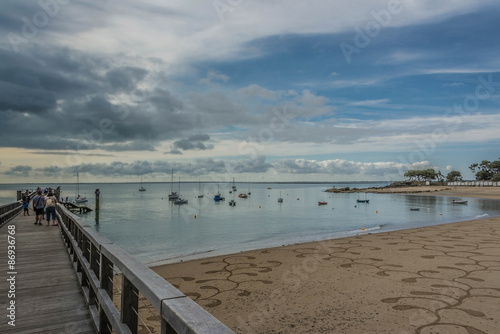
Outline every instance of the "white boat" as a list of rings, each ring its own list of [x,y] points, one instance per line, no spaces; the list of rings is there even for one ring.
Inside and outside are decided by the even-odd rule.
[[[172,169],[171,179],[171,183],[170,192],[168,196],[169,201],[170,200],[174,200],[178,198],[180,196],[175,192],[173,190],[173,171]]]
[[[140,192],[146,191],[146,187],[145,189],[142,185],[142,174],[141,177],[141,185],[139,189]]]
[[[174,204],[187,204],[188,202],[188,200],[184,199],[181,198],[179,194],[178,197],[178,198],[174,200]],[[179,177],[179,190],[178,190],[180,194],[180,175]]]
[[[88,201],[84,195],[83,197],[78,195],[74,201],[77,204],[87,203]]]
[[[468,204],[468,201],[467,200],[463,200],[459,199],[460,200],[452,200],[451,203],[454,204]]]
[[[76,204],[80,204],[88,202],[88,201],[85,196],[81,196],[79,193],[79,174],[77,171],[77,195],[74,201]]]

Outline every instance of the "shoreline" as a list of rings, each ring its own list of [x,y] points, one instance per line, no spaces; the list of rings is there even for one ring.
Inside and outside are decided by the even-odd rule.
[[[417,187],[391,188],[378,189],[379,191],[372,193],[409,195],[422,196],[441,196],[467,198],[476,198],[496,200],[500,200],[500,187],[470,187],[456,186],[452,187],[448,186],[419,186]],[[201,259],[205,259],[232,254],[237,254],[250,251],[295,245],[306,244],[312,242],[317,242],[327,240],[335,240],[345,238],[354,237],[355,235],[350,236],[328,237],[310,241],[298,242],[254,249],[252,248],[241,250],[236,249],[216,250],[209,250],[192,254],[175,256],[175,258],[161,259],[145,264],[151,268],[179,263],[184,263]],[[443,223],[438,225],[481,219],[483,218],[473,218],[465,220],[455,221]],[[376,231],[372,233],[384,233],[398,230],[387,230],[379,232]],[[337,232],[340,233],[348,233],[348,231]],[[411,228],[404,228],[403,230],[413,229]],[[363,235],[368,233],[360,232]]]
[[[495,287],[499,279],[497,258],[500,254],[500,217],[488,218],[376,233],[254,250],[156,266],[152,269],[173,284],[237,333],[369,333],[385,331],[403,333],[419,330],[447,330],[459,327],[464,330],[468,327],[490,333],[500,326],[500,317],[494,306],[500,296]],[[433,192],[432,195],[471,197],[500,200],[500,189],[493,191],[458,187],[456,189]],[[451,302],[466,290],[468,297],[461,296],[460,304]],[[487,292],[487,297],[481,297],[480,288]]]

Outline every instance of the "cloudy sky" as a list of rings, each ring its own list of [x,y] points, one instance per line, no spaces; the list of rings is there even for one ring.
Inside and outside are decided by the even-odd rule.
[[[138,181],[141,173],[146,181],[168,181],[171,168],[185,180],[227,178],[245,181],[294,181],[397,180],[407,169],[434,168],[442,171],[459,170],[467,179],[472,177],[467,167],[474,162],[499,159],[500,130],[500,3],[495,0],[371,0],[349,1],[331,0],[287,1],[283,0],[103,1],[50,0],[32,1],[7,0],[0,3],[0,183],[62,180],[72,183],[78,170],[83,181]]]

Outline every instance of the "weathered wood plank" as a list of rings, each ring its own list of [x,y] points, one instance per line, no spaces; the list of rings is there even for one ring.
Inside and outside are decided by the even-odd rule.
[[[0,289],[0,295],[7,297],[9,285],[5,277],[9,271],[7,267],[7,243],[2,241],[7,239],[7,225],[15,225],[16,268],[15,299],[1,298],[0,302],[1,316],[7,320],[6,308],[10,300],[16,300],[16,327],[8,325],[4,319],[0,324],[0,333],[65,333],[88,334],[95,332],[87,307],[69,256],[61,236],[59,227],[33,224],[34,217],[19,215],[7,224],[0,228]]]

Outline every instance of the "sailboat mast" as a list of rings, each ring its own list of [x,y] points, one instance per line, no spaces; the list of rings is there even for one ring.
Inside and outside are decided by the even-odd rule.
[[[173,190],[173,170],[172,168],[171,175],[171,190],[170,188],[172,194]]]

